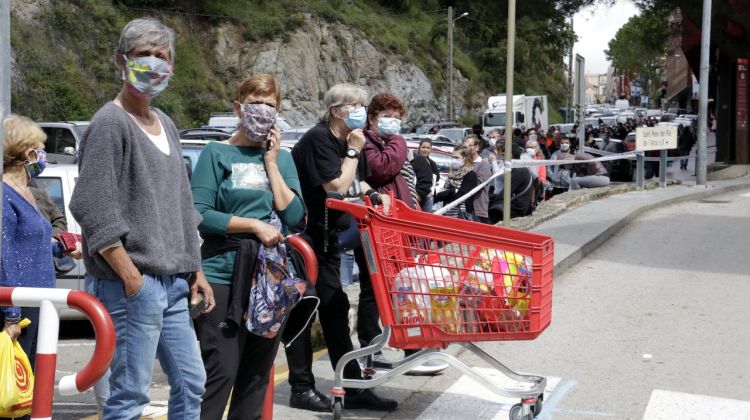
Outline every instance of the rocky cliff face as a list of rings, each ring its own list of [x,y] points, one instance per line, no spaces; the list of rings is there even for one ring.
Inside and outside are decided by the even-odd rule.
[[[256,72],[274,73],[282,83],[283,115],[293,125],[313,124],[325,110],[321,99],[330,87],[341,82],[349,82],[365,86],[370,95],[387,90],[403,99],[408,109],[407,122],[439,120],[444,113],[444,101],[437,100],[427,76],[417,67],[402,57],[381,52],[375,47],[357,30],[337,23],[329,23],[307,14],[302,26],[285,37],[262,43],[246,43],[238,27],[226,24],[216,29],[216,39],[215,54],[221,71],[238,78],[245,74]]]
[[[177,48],[177,55],[198,54],[203,60],[188,60],[198,66],[190,72],[177,68],[179,74],[200,74],[204,79],[218,82],[226,88],[222,91],[215,91],[218,84],[207,84],[179,94],[208,96],[216,99],[209,108],[198,111],[207,118],[210,111],[229,111],[232,93],[240,80],[248,74],[260,72],[275,74],[282,84],[282,114],[292,126],[314,125],[325,110],[322,101],[326,91],[336,83],[349,82],[365,86],[370,96],[383,91],[391,92],[401,98],[407,106],[406,125],[427,121],[439,121],[445,118],[445,95],[437,96],[424,72],[406,57],[385,52],[369,42],[362,31],[340,23],[327,21],[309,13],[300,17],[298,28],[281,33],[272,41],[250,42],[245,39],[242,26],[226,22],[216,27],[199,20],[168,14],[161,18],[175,29],[183,45],[190,45],[191,50]],[[70,28],[70,37],[41,37],[36,42],[43,42],[50,53],[42,54],[45,61],[66,61],[72,71],[87,80],[93,80],[85,63],[83,48],[97,49],[96,56],[106,61],[120,28],[111,26],[97,35],[76,34],[74,26]],[[12,0],[11,11],[16,23],[25,28],[45,28],[56,5],[66,5],[48,0]],[[32,94],[39,78],[32,73],[41,71],[31,62],[22,63],[12,47],[11,63],[13,92],[19,96]],[[104,77],[108,84],[103,86],[92,83],[88,92],[99,92],[88,100],[90,109],[96,110],[101,103],[111,97],[119,82],[113,64],[104,62]],[[464,93],[470,83],[457,70],[454,76],[454,97],[457,105],[463,105]],[[76,19],[94,24],[98,20],[85,14],[86,8],[71,3],[67,10]],[[48,113],[44,108],[34,109],[34,101],[27,101],[27,113],[43,117]],[[66,92],[44,94],[51,101],[67,101]],[[107,5],[109,15],[123,21],[117,10]],[[68,113],[62,112],[57,118],[70,119]],[[87,119],[87,112],[82,112],[77,118]],[[66,45],[72,39],[77,40],[77,45]],[[63,30],[75,25],[64,23]],[[63,51],[67,54],[55,54],[51,51]],[[433,66],[442,67],[443,63],[435,62]],[[186,127],[191,123],[182,121]]]

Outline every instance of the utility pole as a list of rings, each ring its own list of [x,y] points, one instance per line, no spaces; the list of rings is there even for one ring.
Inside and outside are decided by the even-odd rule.
[[[508,0],[508,23],[506,73],[506,105],[505,128],[505,161],[509,163],[512,159],[512,139],[514,115],[513,104],[514,57],[515,31],[515,17],[516,5],[515,0]],[[507,169],[503,176],[504,180],[503,201],[503,226],[510,227],[511,214],[511,179],[512,171]]]
[[[453,87],[452,83],[453,55],[453,7],[448,7],[448,32],[447,36],[448,42],[448,52],[447,75],[447,96],[446,121],[452,121],[452,105]]]
[[[696,163],[697,185],[706,185],[707,181],[707,143],[708,97],[709,58],[710,50],[711,20],[711,14],[712,4],[711,0],[703,0],[703,11],[702,24],[699,85],[699,107],[698,130],[697,155]]]
[[[446,121],[453,121],[453,29],[456,21],[469,15],[467,11],[454,19],[453,16],[453,11],[452,7],[448,7],[448,53],[447,78],[447,82],[448,86],[447,91],[447,111],[446,109],[447,116]]]
[[[568,73],[567,106],[565,122],[568,123],[572,122],[571,113],[572,104],[573,88],[573,45],[570,46],[568,61]],[[573,30],[573,16],[571,16],[570,21],[570,26],[572,32]]]
[[[10,113],[11,97],[11,90],[10,45],[10,0],[0,0],[0,152],[3,152],[4,138],[3,119]],[[0,203],[2,203],[4,190],[0,182]],[[0,230],[2,230],[2,205],[0,205]],[[3,164],[0,160],[0,174],[4,173]],[[0,252],[2,246],[0,242]]]

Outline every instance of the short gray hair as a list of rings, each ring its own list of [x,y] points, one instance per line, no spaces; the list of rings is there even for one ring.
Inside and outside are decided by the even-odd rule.
[[[498,134],[498,136],[502,136],[503,135],[502,131],[498,128],[494,128],[489,131],[488,136],[494,134]]]
[[[361,86],[349,83],[343,83],[332,86],[326,93],[323,100],[326,110],[324,115],[321,120],[326,123],[330,123],[331,119],[330,109],[334,107],[350,103],[360,103],[364,105],[367,103],[367,91]]]
[[[158,19],[150,18],[139,18],[131,21],[126,24],[121,33],[117,49],[117,54],[126,54],[137,49],[150,48],[167,48],[169,52],[169,61],[174,63],[175,49],[175,34],[173,30],[162,23]]]

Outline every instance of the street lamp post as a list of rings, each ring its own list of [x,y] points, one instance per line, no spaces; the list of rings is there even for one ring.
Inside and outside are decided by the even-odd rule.
[[[3,152],[3,127],[2,122],[6,115],[10,113],[11,99],[11,79],[10,56],[11,45],[10,44],[10,1],[0,1],[0,152]],[[0,202],[2,202],[3,194],[3,190],[2,183],[0,183]],[[2,205],[0,205],[0,231],[2,228]],[[0,160],[0,174],[3,173],[3,164]]]
[[[514,60],[515,36],[516,0],[508,0],[508,22],[506,72],[506,102],[505,131],[505,161],[509,163],[512,159],[512,136],[514,116],[513,103]],[[503,226],[510,227],[511,213],[511,181],[512,171],[506,170],[504,175],[503,208]]]
[[[453,86],[452,82],[453,78],[452,75],[453,71],[453,28],[456,21],[469,15],[469,13],[465,12],[454,19],[453,16],[453,11],[452,7],[448,7],[448,53],[447,76],[448,87],[447,98],[447,108],[446,113],[447,117],[447,121],[452,121],[453,109]]]
[[[699,84],[699,109],[698,128],[697,151],[696,167],[697,181],[697,185],[706,185],[707,181],[707,149],[708,97],[710,41],[711,31],[711,18],[712,0],[703,0],[703,10],[702,23]]]

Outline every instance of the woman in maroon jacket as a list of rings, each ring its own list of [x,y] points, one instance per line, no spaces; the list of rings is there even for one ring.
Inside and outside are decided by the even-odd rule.
[[[407,204],[410,208],[415,208],[415,204],[412,191],[415,187],[413,180],[413,170],[411,174],[411,187],[402,174],[402,170],[408,160],[406,142],[400,134],[401,120],[406,112],[404,105],[397,97],[389,93],[379,93],[372,98],[368,108],[368,120],[364,131],[366,140],[363,152],[366,160],[369,173],[365,181],[380,193],[386,193],[393,192],[395,197]]]
[[[370,186],[382,193],[393,192],[395,197],[412,208],[416,208],[416,185],[414,181],[414,174],[411,164],[405,165],[408,161],[406,142],[400,134],[401,120],[406,112],[404,105],[397,97],[389,93],[379,93],[372,98],[368,108],[368,120],[364,131],[366,142],[363,151],[369,172],[365,180]],[[360,294],[357,331],[360,344],[363,347],[382,332],[379,325],[379,317],[363,250],[360,248],[355,251],[355,259],[360,269]],[[448,367],[444,362],[433,363],[428,362],[409,372],[413,374],[434,374]],[[381,354],[376,354],[373,358],[374,367],[391,367]],[[407,351],[407,356],[412,352]]]

